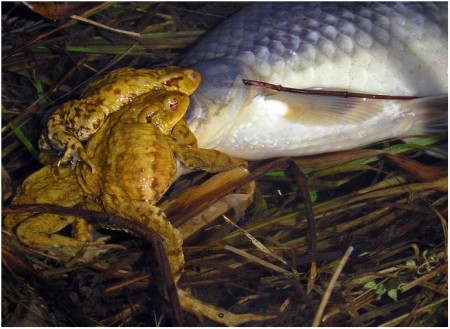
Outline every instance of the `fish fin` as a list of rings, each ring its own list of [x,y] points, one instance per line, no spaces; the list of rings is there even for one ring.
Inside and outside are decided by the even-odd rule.
[[[417,119],[411,131],[411,135],[433,135],[438,138],[437,143],[433,150],[427,150],[428,154],[437,158],[445,159],[448,158],[448,95],[440,95],[436,96],[432,96],[415,99],[402,103],[401,106],[404,110],[414,113]],[[404,138],[403,141],[410,142],[414,140],[414,138]]]
[[[400,106],[407,111],[412,112],[416,115],[417,119],[409,134],[414,135],[435,135],[440,139],[438,145],[435,146],[436,152],[431,151],[427,151],[427,153],[435,157],[442,158],[448,158],[448,95],[439,95],[437,96],[432,96],[406,101]],[[410,142],[413,138],[402,139],[406,142]]]
[[[447,134],[448,128],[448,95],[439,95],[437,96],[432,96],[420,98],[403,102],[400,106],[404,109],[415,114],[417,118],[416,123],[412,129],[411,134],[421,135],[438,134],[444,133]]]
[[[373,118],[383,110],[382,103],[378,100],[355,98],[336,97],[317,95],[307,95],[282,92],[265,96],[265,101],[272,101],[274,112],[278,112],[290,121],[299,122],[306,124],[334,125],[339,124],[357,124]]]

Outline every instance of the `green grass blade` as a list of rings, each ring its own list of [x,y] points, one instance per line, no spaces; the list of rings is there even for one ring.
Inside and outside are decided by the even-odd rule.
[[[11,127],[13,131],[13,132],[19,140],[30,153],[37,159],[38,159],[39,153],[34,147],[33,145],[20,128],[14,125]]]

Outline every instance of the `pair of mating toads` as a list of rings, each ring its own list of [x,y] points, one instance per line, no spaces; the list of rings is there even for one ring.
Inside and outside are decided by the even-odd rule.
[[[78,206],[84,209],[106,211],[145,225],[161,236],[175,283],[179,280],[183,269],[184,261],[182,246],[183,236],[167,219],[162,210],[155,205],[162,197],[176,177],[178,162],[186,167],[211,172],[221,172],[233,169],[245,171],[246,161],[230,157],[220,151],[198,148],[195,136],[190,131],[184,118],[189,104],[189,97],[200,84],[200,74],[192,69],[173,67],[154,69],[119,69],[92,83],[79,99],[67,102],[53,113],[39,142],[41,150],[41,161],[46,165],[25,180],[13,201],[14,204],[40,203],[55,204],[71,207]],[[38,249],[67,256],[76,256],[82,250],[88,255],[95,255],[106,246],[101,238],[92,242],[90,227],[83,219],[53,214],[11,214],[6,216],[4,224],[7,231],[14,233],[22,243]],[[177,288],[181,307],[185,310],[201,314],[226,325],[236,325],[250,321],[264,320],[272,317],[249,314],[235,314],[197,300],[186,292]],[[71,238],[57,233],[69,225],[74,229]]]

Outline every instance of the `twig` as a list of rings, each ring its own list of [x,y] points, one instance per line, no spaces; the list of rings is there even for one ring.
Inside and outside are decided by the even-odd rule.
[[[317,232],[312,203],[307,184],[306,179],[303,174],[300,167],[296,163],[293,159],[288,158],[289,162],[288,163],[294,168],[294,172],[302,197],[304,201],[305,215],[308,224],[309,232],[309,241],[307,253],[311,255],[312,259],[308,277],[307,290],[307,295],[312,291],[317,274],[316,253],[317,255]],[[296,225],[299,225],[299,221],[300,217],[298,216],[296,219]]]
[[[312,327],[318,327],[320,323],[323,314],[327,303],[331,295],[331,293],[337,281],[337,280],[354,248],[351,245],[346,251],[334,273],[331,279],[323,297],[313,320]]]
[[[358,93],[352,92],[335,90],[319,89],[302,89],[286,87],[265,82],[256,80],[243,79],[243,84],[251,86],[270,89],[279,91],[309,95],[316,95],[333,97],[356,98],[380,99],[399,100],[407,100],[420,98],[422,97],[416,96],[400,96],[373,94]]]
[[[305,212],[305,216],[307,220],[309,228],[310,242],[308,249],[308,254],[311,254],[313,258],[313,262],[315,260],[317,239],[316,237],[317,233],[316,225],[313,212],[312,203],[305,177],[299,167],[293,159],[288,158],[289,162],[293,167],[295,176],[296,176],[297,184],[299,186],[302,197],[304,201]],[[298,226],[298,217],[296,223]]]

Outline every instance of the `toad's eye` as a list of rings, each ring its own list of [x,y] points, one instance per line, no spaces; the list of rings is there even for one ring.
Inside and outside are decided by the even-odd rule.
[[[195,72],[191,72],[193,73],[188,74],[189,78],[194,81],[197,80],[197,76]]]
[[[182,83],[183,77],[181,76],[177,76],[179,77],[173,77],[169,79],[162,82],[163,85],[170,88],[177,88],[180,84],[181,81]]]
[[[175,112],[177,110],[178,106],[178,99],[176,98],[172,98],[174,99],[169,99],[168,103],[170,111],[173,112]]]

